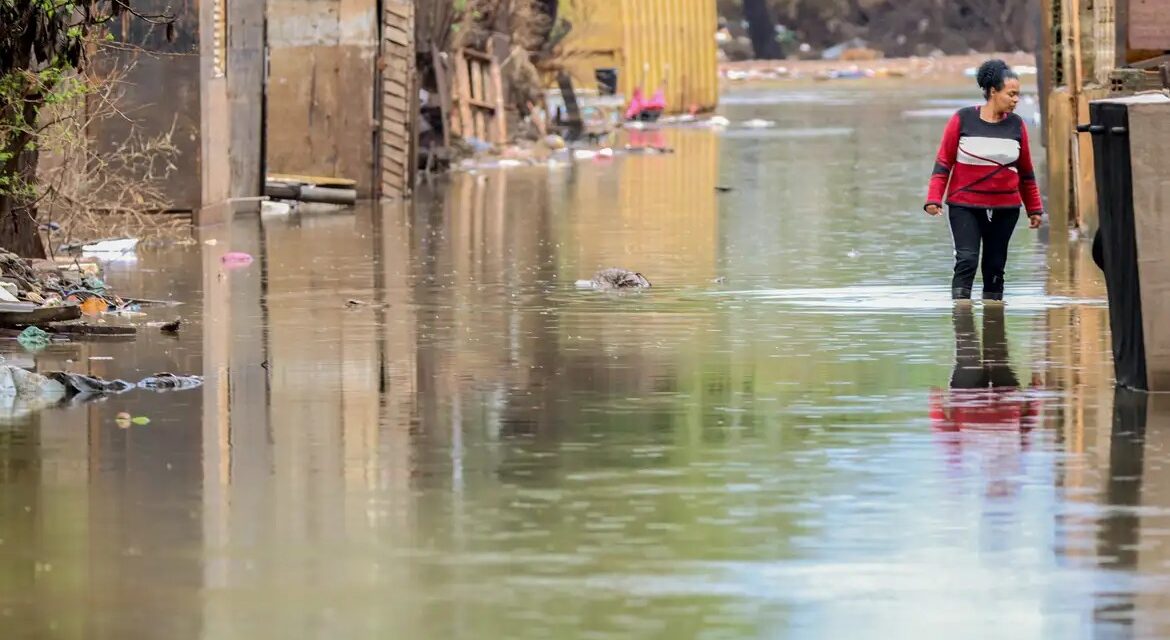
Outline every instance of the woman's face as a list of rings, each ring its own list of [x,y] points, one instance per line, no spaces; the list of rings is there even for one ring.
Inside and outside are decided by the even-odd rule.
[[[1014,112],[1020,98],[1020,84],[1018,79],[1013,78],[1009,78],[1004,80],[1004,86],[1002,90],[992,90],[989,102],[997,112],[1002,113]]]

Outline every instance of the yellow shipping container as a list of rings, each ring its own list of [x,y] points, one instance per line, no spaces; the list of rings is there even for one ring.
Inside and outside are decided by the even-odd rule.
[[[619,91],[629,100],[635,88],[641,87],[648,96],[663,87],[669,113],[686,111],[694,107],[704,111],[716,108],[718,99],[717,50],[715,36],[717,25],[716,0],[573,0],[562,4],[563,15],[574,24],[564,46],[570,54],[569,70],[577,87],[596,87],[595,69],[614,68],[617,72]]]

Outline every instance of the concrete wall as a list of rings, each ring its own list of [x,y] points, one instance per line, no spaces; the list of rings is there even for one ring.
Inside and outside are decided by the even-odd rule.
[[[123,145],[133,134],[148,138],[167,131],[173,131],[172,141],[178,152],[171,160],[175,167],[165,185],[165,190],[174,210],[198,211],[202,201],[201,185],[197,178],[202,172],[200,72],[199,50],[200,36],[200,8],[198,2],[186,2],[175,6],[164,0],[143,0],[134,8],[146,14],[170,13],[175,19],[175,39],[168,43],[164,28],[123,14],[123,19],[111,23],[111,31],[116,41],[132,45],[133,49],[103,51],[95,61],[95,69],[104,74],[113,74],[123,80],[115,89],[118,110],[126,116],[94,120],[87,128],[89,139],[99,152],[112,151]]]
[[[119,111],[126,116],[95,120],[87,129],[90,141],[100,150],[114,150],[133,136],[148,138],[170,130],[177,153],[171,160],[175,167],[163,187],[172,209],[194,213],[198,224],[214,223],[226,218],[225,201],[232,196],[255,196],[260,194],[261,111],[263,83],[263,21],[265,0],[233,0],[229,16],[227,0],[194,0],[177,4],[163,0],[142,0],[135,8],[147,14],[169,14],[175,17],[175,38],[168,41],[165,28],[127,15],[110,26],[116,39],[133,48],[103,52],[95,62],[97,70],[122,78],[115,94]],[[234,96],[229,100],[229,80],[238,79]],[[234,34],[238,49],[233,51],[227,34]]]
[[[355,179],[360,197],[373,194],[375,140],[374,97],[378,43],[377,3],[372,0],[268,0],[268,41],[270,49],[267,125],[267,167],[270,172],[302,174]]]

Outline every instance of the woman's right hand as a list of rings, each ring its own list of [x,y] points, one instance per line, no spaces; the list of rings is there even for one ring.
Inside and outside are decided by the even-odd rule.
[[[928,215],[936,217],[941,215],[942,211],[941,207],[936,204],[929,204],[925,206],[925,211]]]

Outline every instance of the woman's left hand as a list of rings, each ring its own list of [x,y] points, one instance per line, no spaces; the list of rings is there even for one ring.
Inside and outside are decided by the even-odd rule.
[[[1033,215],[1029,215],[1029,229],[1039,229],[1042,224],[1042,214],[1035,214]]]

